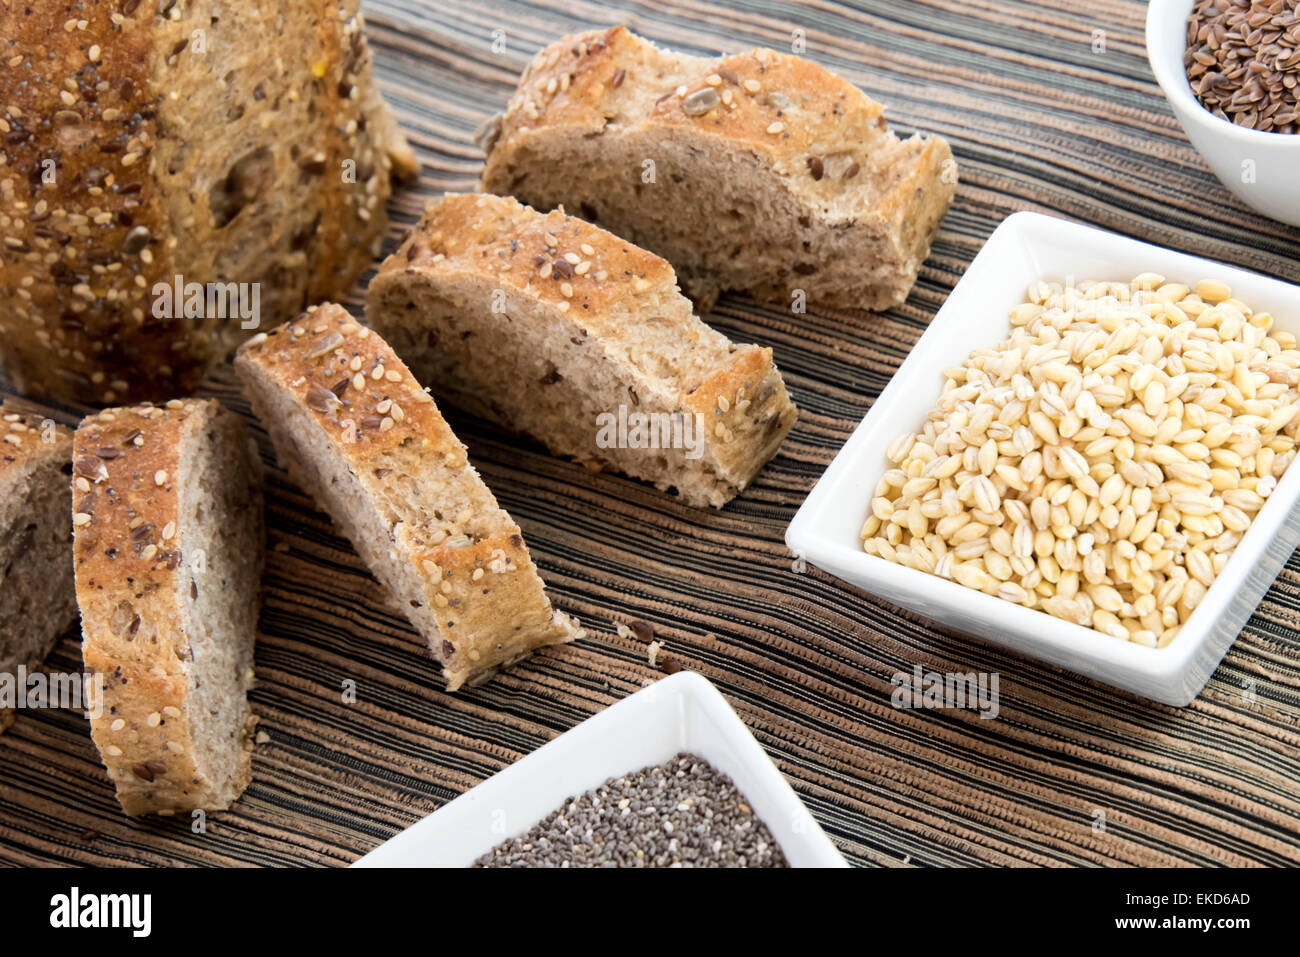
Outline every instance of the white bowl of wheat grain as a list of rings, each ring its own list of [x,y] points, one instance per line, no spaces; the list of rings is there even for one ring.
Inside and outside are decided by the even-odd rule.
[[[1219,489],[1221,474],[1231,474],[1229,469],[1210,470],[1216,485],[1204,502],[1194,485],[1201,477],[1195,462],[1162,466],[1161,481],[1173,482],[1163,491],[1158,484],[1139,493],[1137,486],[1151,481],[1138,475],[1118,503],[1135,510],[1133,519],[1126,515],[1103,536],[1089,523],[1090,512],[1080,517],[1076,528],[1053,512],[1049,521],[1053,536],[1073,536],[1074,546],[1061,546],[1065,551],[1046,551],[1055,560],[1058,582],[1044,592],[1042,577],[1013,576],[1008,582],[1015,587],[1003,588],[1001,581],[989,583],[971,570],[966,585],[941,573],[953,574],[953,564],[931,573],[864,550],[863,534],[872,523],[881,479],[895,464],[888,456],[898,454],[900,437],[921,431],[940,400],[940,392],[952,368],[961,367],[976,350],[987,350],[1009,339],[1013,329],[1012,311],[1025,306],[1026,292],[1041,283],[1069,285],[1069,280],[1107,280],[1121,286],[1140,273],[1161,277],[1158,281],[1168,286],[1183,284],[1206,291],[1213,299],[1225,295],[1224,286],[1232,291],[1225,308],[1238,301],[1248,304],[1254,315],[1271,314],[1273,331],[1285,342],[1285,348],[1273,344],[1275,354],[1300,367],[1300,356],[1290,339],[1300,334],[1300,289],[1270,278],[1073,223],[1033,213],[1017,213],[1002,223],[985,245],[915,347],[805,501],[787,531],[786,542],[800,558],[894,604],[916,612],[954,629],[1170,705],[1187,705],[1197,696],[1300,540],[1300,470],[1290,464],[1295,453],[1262,452],[1248,464],[1238,460],[1243,476],[1258,465],[1270,472],[1268,479],[1253,477],[1242,480],[1248,492],[1261,494],[1262,507],[1251,508],[1247,522],[1241,522],[1242,493]],[[1065,601],[1080,601],[1089,626],[1056,616],[1062,608],[1053,589],[1068,578],[1061,572],[1074,559],[1084,555],[1084,531],[1099,533],[1086,547],[1095,552],[1104,536],[1111,546],[1099,553],[1123,568],[1123,575],[1112,583],[1101,580],[1117,571],[1113,568],[1091,569],[1100,573],[1096,586],[1090,577],[1085,584],[1075,572],[1075,589]],[[1163,628],[1157,623],[1151,632],[1137,620],[1165,610],[1137,600],[1159,588],[1139,592],[1148,584],[1137,577],[1156,565],[1159,575],[1199,583],[1184,587],[1170,604],[1178,621]],[[1115,472],[1132,473],[1135,463],[1150,471],[1158,462],[1173,461],[1179,457],[1165,454],[1172,448],[1203,459],[1194,433],[1168,439],[1161,447],[1153,440],[1119,467],[1089,473],[1100,482]],[[988,562],[969,551],[980,552],[982,543],[997,542],[999,515],[977,520],[986,524],[973,543],[962,540],[960,530],[951,538],[963,544],[949,549],[953,557],[1000,575],[1004,562],[992,555],[996,548],[987,545]],[[1180,503],[1195,499],[1200,505],[1185,519],[1175,514],[1176,523],[1172,529],[1156,524],[1151,531],[1133,529],[1139,508],[1156,508],[1159,518],[1168,522],[1167,508],[1174,494]],[[1107,426],[1108,433],[1120,441],[1135,436],[1144,421],[1163,429],[1167,415],[1154,407],[1152,418],[1122,406],[1109,421],[1122,420],[1125,426]],[[1002,481],[989,488],[967,476],[965,464],[955,478],[970,483],[966,509],[978,509],[981,498],[1001,494],[1002,512],[1011,517],[1009,500],[1015,496]],[[1278,448],[1293,442],[1300,416],[1300,394],[1294,391],[1300,372],[1293,370],[1285,374],[1293,381],[1284,390],[1287,403],[1296,406],[1285,428],[1288,438]],[[1163,555],[1160,539],[1146,561],[1137,557],[1138,546],[1130,549],[1120,535],[1139,539],[1142,551],[1152,545],[1151,536],[1162,528],[1171,535],[1164,547],[1174,554]],[[1105,501],[1104,483],[1073,480],[1055,464],[1045,473],[1068,488],[1068,481],[1093,493],[1102,488],[1098,506]],[[1249,448],[1235,431],[1226,451],[1207,460],[1216,468],[1235,457],[1232,450]],[[1191,321],[1178,335],[1200,336],[1198,321]],[[937,541],[912,538],[931,545],[931,557],[942,554]],[[1039,589],[1035,596],[1015,590],[1021,584]],[[938,533],[938,522],[918,530],[923,534]],[[1122,592],[1113,614],[1109,613],[1115,590]],[[1065,466],[1077,461],[1072,455],[1056,458]],[[1074,504],[1072,490],[1061,502],[1072,509]],[[1087,562],[1070,565],[1091,575]],[[1044,554],[1034,539],[1035,562]],[[1232,548],[1217,552],[1215,543],[1232,544]],[[1133,360],[1131,381],[1136,381],[1138,361]],[[996,468],[987,472],[997,477],[1010,474]],[[1211,530],[1217,537],[1212,544],[1203,540]],[[893,523],[892,502],[883,511]],[[1242,528],[1229,535],[1225,522]],[[1257,332],[1242,332],[1243,339],[1258,338]],[[1046,393],[1056,391],[1041,384],[1035,387]],[[1142,385],[1146,398],[1159,398]],[[1280,390],[1260,388],[1260,396]],[[1078,595],[1088,594],[1090,604],[1081,602]],[[1131,345],[1139,352],[1145,347],[1141,341]],[[1036,397],[1024,394],[1030,408]],[[1205,435],[1207,444],[1220,441]],[[1198,391],[1208,387],[1199,379]],[[1188,404],[1198,401],[1189,393]],[[1086,448],[1093,448],[1091,435]]]

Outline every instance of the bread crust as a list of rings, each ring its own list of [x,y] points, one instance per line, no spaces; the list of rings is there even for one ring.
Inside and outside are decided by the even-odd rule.
[[[186,600],[198,589],[181,540],[181,448],[185,438],[214,418],[243,435],[239,421],[214,400],[191,399],[108,410],[85,418],[76,432],[73,464],[74,563],[83,634],[82,653],[91,680],[100,682],[102,712],[91,719],[91,733],[124,810],[130,815],[228,807],[251,781],[252,732],[257,719],[250,713],[244,726],[235,772],[231,780],[208,780],[197,764],[195,726],[189,707],[190,682],[183,663],[192,659]],[[260,467],[246,454],[251,517],[261,529]],[[236,694],[241,702],[252,681],[251,671],[238,677]],[[240,557],[261,569],[263,553]]]
[[[34,460],[50,456],[69,462],[74,431],[57,422],[42,410],[29,403],[13,399],[0,400],[0,480],[11,470],[17,470]]]
[[[881,309],[904,301],[956,188],[956,166],[947,143],[937,136],[899,141],[888,132],[882,107],[851,84],[810,61],[762,48],[714,60],[666,53],[620,26],[565,37],[542,50],[526,69],[504,115],[487,124],[479,141],[487,154],[480,189],[515,196],[542,209],[562,204],[667,257],[704,309],[721,288],[743,289],[761,298],[788,301],[795,286],[826,306]],[[609,198],[596,193],[590,172],[610,145],[632,141],[649,146],[646,157],[666,164],[664,144],[676,144],[689,157],[715,156],[761,202],[770,202],[782,221],[772,228],[783,256],[765,259],[758,235],[748,250],[705,252],[697,232],[711,225],[690,222],[695,208],[718,188],[688,157],[673,168],[672,185],[650,191],[643,207],[611,206]],[[840,253],[819,259],[798,241],[812,231],[828,233]],[[675,227],[651,221],[651,211],[672,210]],[[889,266],[888,275],[872,277],[870,267]],[[553,148],[568,142],[570,160]]]
[[[191,393],[205,370],[248,334],[232,319],[154,315],[154,286],[181,276],[194,283],[261,283],[265,328],[282,321],[319,298],[344,293],[370,261],[384,233],[393,157],[409,172],[413,158],[375,89],[357,0],[309,0],[313,11],[295,10],[295,25],[311,22],[319,59],[310,66],[313,82],[300,92],[316,105],[311,154],[292,159],[289,143],[271,128],[277,98],[291,93],[274,85],[295,66],[272,57],[232,72],[225,113],[187,114],[186,99],[219,91],[227,81],[207,74],[202,59],[221,55],[227,36],[215,36],[207,53],[186,48],[195,33],[219,32],[224,21],[254,14],[253,0],[239,0],[216,11],[166,0],[88,0],[73,7],[52,2],[0,4],[0,211],[8,215],[0,256],[0,363],[21,392],[64,400],[106,405]],[[287,181],[314,175],[314,226],[310,208],[260,223],[250,209],[276,202]],[[229,221],[211,191],[244,191]],[[222,184],[218,162],[232,179],[254,168],[271,182]],[[239,165],[259,142],[271,149],[267,166]],[[337,169],[345,159],[359,167],[350,184]],[[249,257],[240,251],[250,243],[263,255]]]
[[[498,505],[469,462],[466,450],[429,396],[386,342],[335,304],[325,304],[241,346],[235,365],[291,474],[327,509],[330,504],[310,465],[300,461],[268,401],[267,389],[290,398],[326,436],[330,454],[344,462],[370,504],[386,519],[389,555],[368,554],[356,530],[362,519],[331,508],[332,515],[354,541],[362,557],[394,596],[403,594],[392,567],[400,563],[403,581],[415,581],[416,597],[404,596],[432,614],[435,625],[404,608],[443,668],[449,692],[482,679],[540,647],[572,641],[582,633],[575,622],[553,609],[518,527]],[[487,515],[430,517],[427,521],[403,521],[389,473],[408,458],[416,464],[408,473],[424,494],[466,484],[481,493]],[[479,524],[489,531],[466,539],[470,524]]]
[[[20,400],[0,400],[0,488],[9,489],[9,479],[18,476],[30,467],[49,461],[63,467],[70,463],[73,443],[73,431],[50,418],[43,410]],[[73,598],[71,575],[64,581],[41,581],[43,601],[50,607],[67,606],[61,627],[57,624],[51,633],[41,636],[37,642],[41,650],[25,662],[29,670],[38,667],[46,654],[63,631],[76,620],[76,607]],[[12,724],[15,714],[9,709],[0,707],[0,733]],[[30,622],[0,622],[0,627],[33,627]],[[0,578],[0,587],[17,587]],[[70,541],[71,527],[70,521],[66,526],[65,534]]]
[[[645,407],[648,396],[659,398],[668,413],[699,413],[703,421],[700,458],[631,456],[598,447],[595,423],[578,442],[561,422],[533,421],[529,429],[494,408],[493,393],[501,375],[456,385],[456,400],[516,431],[530,431],[556,454],[572,457],[593,467],[618,470],[672,489],[693,505],[721,507],[745,487],[777,450],[798,416],[769,348],[732,344],[693,315],[689,303],[678,294],[675,271],[665,259],[560,210],[542,214],[512,199],[484,194],[450,194],[432,203],[400,248],[385,260],[369,288],[367,316],[378,329],[388,323],[383,304],[387,298],[400,299],[404,285],[423,280],[443,289],[475,283],[483,292],[504,292],[506,306],[522,301],[545,309],[550,324],[567,330],[553,338],[565,344],[565,353],[538,357],[554,366],[574,360],[569,345],[578,347],[590,363],[600,362],[618,370],[630,402]],[[636,364],[638,326],[645,321],[671,343],[670,372],[647,373]],[[476,348],[492,353],[492,341],[523,321],[509,315],[463,312],[472,317]],[[459,369],[435,377],[435,389],[448,387]],[[546,377],[532,376],[535,392],[552,388]],[[697,384],[684,384],[688,371]],[[430,335],[446,333],[430,326]]]

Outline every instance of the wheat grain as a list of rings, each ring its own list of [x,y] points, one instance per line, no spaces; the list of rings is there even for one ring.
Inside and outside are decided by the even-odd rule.
[[[900,435],[885,450],[890,466],[879,481],[860,534],[865,551],[1137,644],[1163,648],[1177,635],[1296,456],[1300,409],[1300,352],[1291,333],[1272,331],[1273,317],[1233,297],[1230,287],[1214,279],[1188,285],[1146,272],[1129,282],[1035,283],[1011,312],[1011,336],[946,370],[940,399],[919,432]]]

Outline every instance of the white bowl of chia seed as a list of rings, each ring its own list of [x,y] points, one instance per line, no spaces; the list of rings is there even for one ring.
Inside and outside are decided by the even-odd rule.
[[[1224,185],[1244,203],[1270,218],[1300,227],[1300,133],[1273,131],[1297,129],[1293,96],[1300,78],[1300,57],[1293,11],[1281,14],[1290,18],[1273,30],[1268,23],[1246,26],[1235,25],[1225,16],[1209,16],[1201,24],[1195,44],[1189,47],[1189,15],[1205,12],[1196,0],[1150,0],[1146,24],[1148,58],[1155,77],[1189,139]],[[1222,87],[1222,97],[1210,89],[1200,90],[1207,84]],[[1228,0],[1223,0],[1215,9],[1228,10]],[[1207,107],[1206,102],[1214,103],[1218,113]],[[1189,69],[1197,75],[1189,80]],[[1221,55],[1228,48],[1232,56]]]
[[[680,671],[620,701],[496,774],[361,858],[353,867],[782,866],[805,867],[847,867],[847,863],[723,696],[701,675]]]

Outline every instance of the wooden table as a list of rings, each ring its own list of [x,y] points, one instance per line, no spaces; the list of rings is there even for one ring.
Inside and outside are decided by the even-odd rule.
[[[120,814],[80,716],[63,712],[24,713],[0,740],[0,861],[11,863],[344,865],[494,772],[656,677],[642,639],[618,636],[616,622],[649,621],[670,655],[716,682],[849,859],[862,864],[1300,864],[1300,567],[1294,557],[1201,696],[1188,709],[1167,708],[944,631],[812,569],[797,574],[781,537],[795,509],[904,357],[993,228],[1011,211],[1037,209],[1300,283],[1300,231],[1260,218],[1231,198],[1189,145],[1150,75],[1141,41],[1145,4],[1123,0],[1043,3],[973,0],[777,3],[377,0],[366,5],[381,78],[424,163],[420,186],[394,200],[394,240],[432,195],[472,188],[482,159],[470,140],[477,123],[503,105],[521,68],[540,46],[570,31],[620,22],[671,48],[711,54],[759,44],[788,50],[797,30],[810,56],[883,100],[895,127],[947,136],[962,167],[958,196],[909,303],[885,315],[819,312],[802,315],[727,297],[708,321],[734,339],[772,345],[802,417],[756,485],[721,512],[690,509],[634,480],[593,474],[465,416],[449,416],[499,500],[521,524],[558,606],[582,617],[590,636],[578,645],[545,652],[481,688],[448,696],[416,636],[324,516],[275,468],[267,475],[271,549],[253,703],[269,739],[256,749],[254,782],[233,811],[212,816],[202,836],[180,820],[130,822]],[[987,722],[972,711],[900,711],[890,707],[891,675],[920,664],[927,670],[997,672],[1001,714]],[[227,370],[205,390],[248,413]],[[50,664],[62,671],[79,666],[76,635],[67,635]],[[356,704],[342,703],[343,681],[359,686]]]

